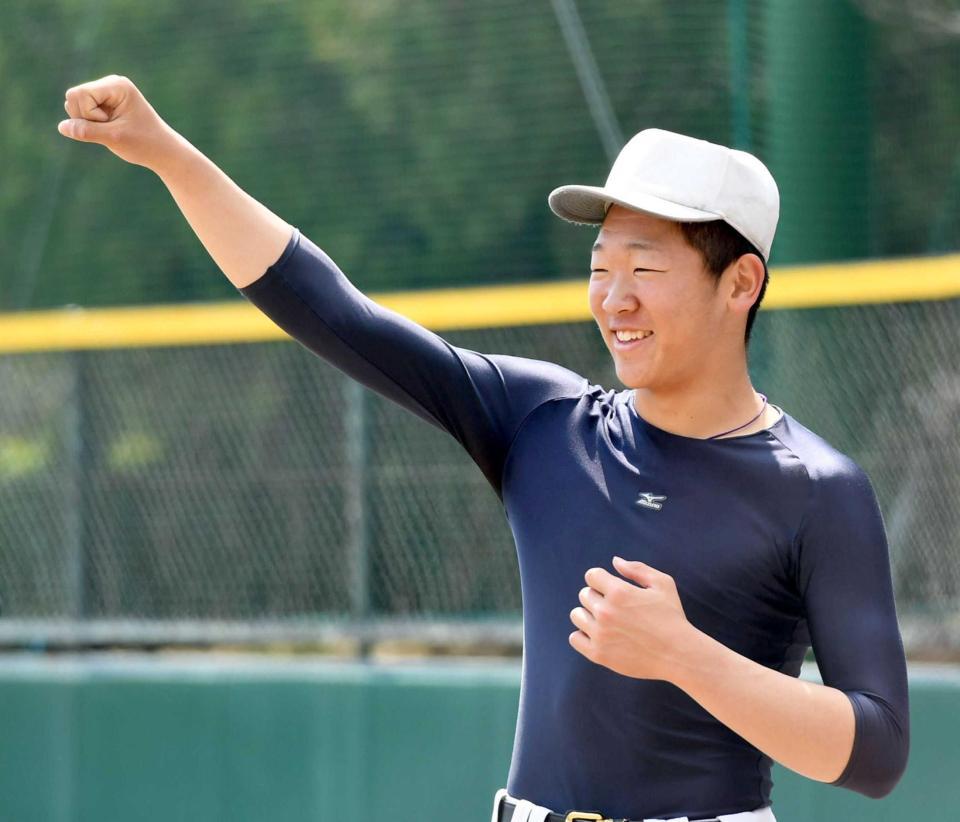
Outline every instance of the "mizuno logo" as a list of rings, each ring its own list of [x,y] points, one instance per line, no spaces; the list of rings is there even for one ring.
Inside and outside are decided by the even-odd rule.
[[[637,504],[643,507],[649,508],[653,510],[662,510],[662,504],[668,498],[664,495],[657,495],[652,492],[640,492]]]

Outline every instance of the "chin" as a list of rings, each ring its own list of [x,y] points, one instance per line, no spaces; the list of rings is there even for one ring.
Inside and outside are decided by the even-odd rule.
[[[633,372],[629,369],[622,369],[618,367],[615,371],[620,382],[629,389],[651,388],[652,382],[646,374]]]
[[[650,389],[656,384],[656,363],[653,357],[648,355],[641,358],[631,358],[613,350],[608,345],[608,350],[610,354],[618,380],[629,389]]]

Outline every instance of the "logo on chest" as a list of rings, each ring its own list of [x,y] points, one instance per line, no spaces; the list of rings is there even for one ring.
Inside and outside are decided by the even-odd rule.
[[[640,492],[636,504],[643,507],[658,511],[662,509],[663,505],[667,498],[665,495],[657,495],[652,492]]]

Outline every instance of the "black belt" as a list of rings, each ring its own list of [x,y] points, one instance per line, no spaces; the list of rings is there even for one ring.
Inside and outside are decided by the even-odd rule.
[[[582,811],[573,811],[566,814],[550,813],[546,816],[545,822],[632,822],[625,819],[609,819],[598,813]],[[498,811],[498,822],[511,822],[512,816],[517,804],[508,799],[502,799]],[[689,820],[689,822],[721,822],[714,817],[706,819]]]

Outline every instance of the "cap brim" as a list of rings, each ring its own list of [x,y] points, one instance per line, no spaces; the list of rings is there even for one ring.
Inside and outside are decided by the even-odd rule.
[[[722,215],[674,203],[650,194],[638,193],[626,198],[620,197],[601,187],[578,185],[566,185],[553,189],[548,198],[549,206],[556,215],[570,222],[595,225],[602,223],[609,205],[614,203],[630,209],[655,216],[678,221],[701,222],[724,219]]]

